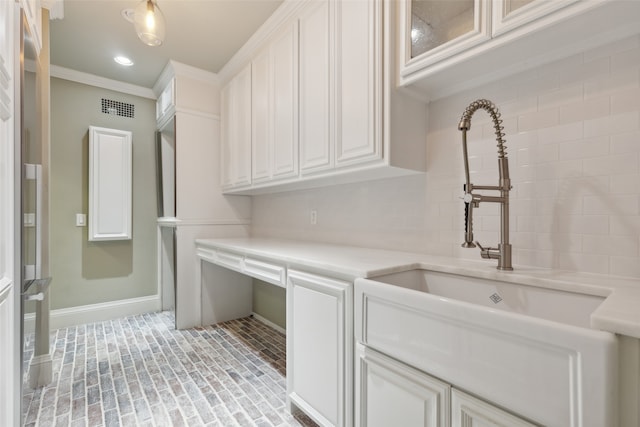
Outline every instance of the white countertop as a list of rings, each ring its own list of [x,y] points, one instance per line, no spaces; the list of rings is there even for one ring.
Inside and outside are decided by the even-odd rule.
[[[512,272],[500,271],[495,268],[495,261],[474,261],[423,254],[301,241],[257,238],[234,238],[230,239],[198,239],[195,244],[201,248],[220,249],[284,264],[289,268],[307,269],[322,274],[346,280],[353,280],[360,277],[367,278],[419,268],[488,279],[607,297],[591,317],[592,328],[640,338],[640,281],[630,278],[516,266]]]

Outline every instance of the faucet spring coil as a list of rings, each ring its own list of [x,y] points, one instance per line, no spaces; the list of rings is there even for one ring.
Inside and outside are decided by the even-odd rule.
[[[483,109],[488,112],[492,119],[497,141],[498,155],[499,158],[505,158],[507,155],[504,137],[505,135],[502,123],[501,114],[496,106],[490,101],[486,99],[479,99],[472,102],[465,110],[461,118],[459,128],[461,130],[466,130],[470,129],[470,123],[472,115],[479,109]]]

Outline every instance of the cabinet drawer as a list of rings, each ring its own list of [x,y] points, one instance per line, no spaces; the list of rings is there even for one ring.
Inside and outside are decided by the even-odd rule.
[[[244,273],[251,276],[275,285],[282,287],[286,287],[285,275],[286,271],[285,267],[280,265],[275,264],[253,259],[247,257],[244,261]]]
[[[215,263],[219,265],[239,272],[243,272],[243,261],[244,257],[239,254],[218,250],[216,256]]]

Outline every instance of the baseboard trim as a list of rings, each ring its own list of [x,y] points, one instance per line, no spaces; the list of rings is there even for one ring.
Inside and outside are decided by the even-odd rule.
[[[111,320],[128,316],[159,311],[161,310],[161,300],[160,295],[155,295],[128,299],[96,304],[73,307],[61,309],[51,310],[50,315],[50,329],[53,330],[73,326],[102,321]],[[25,333],[30,333],[35,331],[35,313],[30,313],[25,316],[25,323],[24,327]]]
[[[269,320],[262,316],[254,312],[250,313],[255,319],[277,331],[281,333],[286,335],[286,329],[285,329]]]

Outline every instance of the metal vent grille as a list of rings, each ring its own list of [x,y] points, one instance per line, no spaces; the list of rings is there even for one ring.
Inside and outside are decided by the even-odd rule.
[[[102,98],[101,102],[102,108],[102,113],[119,116],[123,117],[134,118],[135,112],[135,105],[118,101]]]

